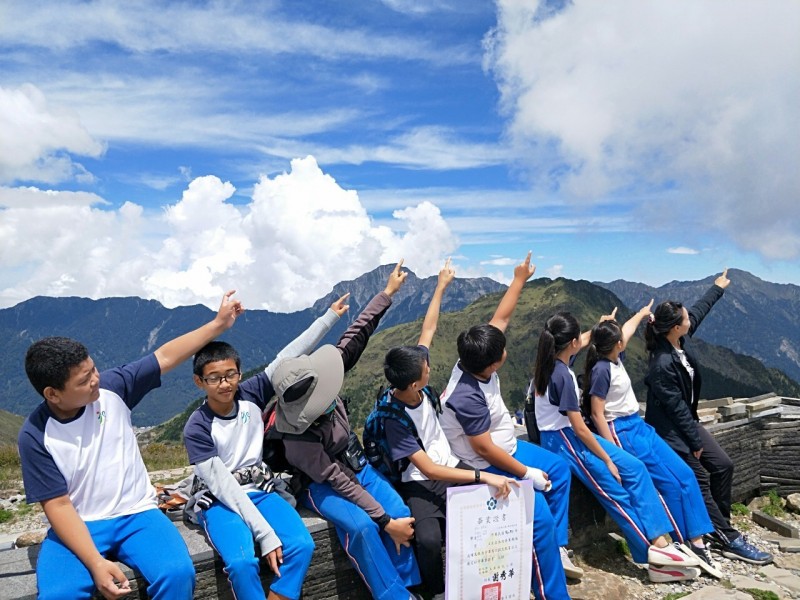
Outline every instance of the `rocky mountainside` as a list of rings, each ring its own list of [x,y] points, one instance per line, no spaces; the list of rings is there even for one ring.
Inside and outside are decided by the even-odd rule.
[[[779,369],[800,382],[800,286],[767,282],[745,271],[730,269],[727,273],[731,283],[723,297],[716,305],[698,330],[696,336],[713,344],[726,347],[736,352],[757,358],[767,366]],[[713,283],[715,275],[702,280],[684,282],[674,281],[657,288],[638,283],[621,280],[597,284],[612,291],[628,306],[640,307],[652,298],[658,303],[665,300],[677,300],[689,306],[698,299]]]

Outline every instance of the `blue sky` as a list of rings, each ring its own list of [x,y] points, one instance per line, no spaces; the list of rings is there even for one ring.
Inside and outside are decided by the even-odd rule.
[[[10,306],[36,295],[103,297],[137,294],[171,306],[200,303],[215,306],[224,291],[236,287],[248,307],[287,311],[306,307],[336,283],[402,257],[419,276],[432,274],[451,255],[461,276],[488,275],[504,282],[530,248],[538,275],[607,281],[620,278],[659,285],[675,279],[699,279],[731,265],[768,280],[800,284],[800,6],[792,0],[740,1],[574,2],[411,0],[331,2],[20,2],[9,0],[0,5],[0,306]]]

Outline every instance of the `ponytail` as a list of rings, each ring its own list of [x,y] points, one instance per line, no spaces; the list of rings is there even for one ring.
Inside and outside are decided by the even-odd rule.
[[[599,354],[593,337],[587,347],[587,355],[585,365],[583,381],[583,386],[581,400],[581,411],[585,420],[587,419],[591,420],[592,412],[590,388],[591,390],[591,380],[592,370],[599,358]]]
[[[680,325],[683,320],[683,306],[680,302],[670,301],[666,301],[659,304],[656,308],[651,319],[648,323],[645,330],[645,338],[647,350],[652,353],[655,349],[659,340],[663,338],[674,326]]]
[[[534,387],[537,395],[543,396],[545,393],[554,369],[555,363],[555,341],[553,336],[546,328],[540,334],[534,370]]]
[[[574,339],[579,338],[581,334],[579,324],[573,315],[567,312],[559,312],[550,317],[540,335],[534,370],[534,387],[537,394],[541,396],[545,394],[555,367],[555,356],[569,345]]]

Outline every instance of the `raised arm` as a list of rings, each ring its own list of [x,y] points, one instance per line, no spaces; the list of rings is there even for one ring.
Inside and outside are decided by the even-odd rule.
[[[201,348],[232,327],[237,317],[244,313],[244,308],[239,300],[230,298],[236,291],[232,290],[224,295],[217,314],[212,321],[192,331],[165,343],[154,352],[162,373],[168,372],[189,358]]]
[[[629,340],[635,333],[641,321],[650,316],[654,301],[652,298],[649,303],[644,306],[627,321],[621,327],[623,350],[625,349]]]
[[[338,320],[349,308],[346,301],[350,294],[346,293],[337,300],[333,302],[330,308],[321,316],[314,321],[308,328],[281,350],[264,370],[270,380],[278,364],[284,359],[297,357],[306,354],[311,354],[322,339],[330,330]]]
[[[586,331],[581,333],[580,339],[581,349],[585,348],[590,342],[591,338],[591,328]],[[615,306],[611,313],[601,316],[598,322],[602,322],[615,319],[617,310]]]
[[[525,283],[535,272],[536,266],[531,264],[531,252],[529,251],[525,260],[514,269],[514,277],[506,292],[502,298],[489,324],[490,324],[505,332],[511,317],[515,309]]]
[[[418,344],[426,347],[430,347],[434,335],[437,328],[442,298],[445,290],[455,277],[455,272],[452,268],[450,258],[448,258],[444,266],[439,272],[437,284],[424,319]]]
[[[397,293],[407,278],[407,273],[401,270],[403,262],[402,258],[390,274],[385,290],[374,296],[358,317],[342,335],[336,345],[341,353],[345,372],[353,368],[366,347],[370,337],[376,328],[383,315],[392,303],[392,296]]]

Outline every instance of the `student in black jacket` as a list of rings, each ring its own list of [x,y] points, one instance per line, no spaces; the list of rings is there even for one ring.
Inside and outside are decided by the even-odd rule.
[[[772,562],[772,555],[761,551],[747,541],[743,535],[731,526],[730,517],[732,477],[734,464],[712,435],[700,425],[697,410],[702,380],[699,365],[687,342],[716,302],[721,298],[730,282],[726,269],[697,303],[688,309],[678,302],[666,301],[658,305],[646,328],[645,336],[649,353],[649,367],[645,382],[648,390],[645,420],[694,471],[715,531],[710,537],[721,547],[723,556],[759,565]]]

